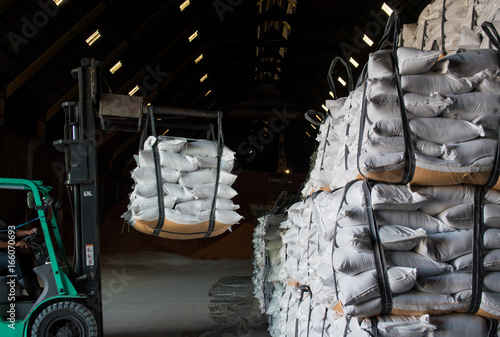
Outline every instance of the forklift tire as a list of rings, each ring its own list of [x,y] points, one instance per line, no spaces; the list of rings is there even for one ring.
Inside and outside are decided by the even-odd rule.
[[[54,336],[75,337],[96,337],[98,333],[97,323],[92,313],[84,306],[75,302],[58,302],[47,307],[38,315],[31,329],[31,337],[50,337]]]

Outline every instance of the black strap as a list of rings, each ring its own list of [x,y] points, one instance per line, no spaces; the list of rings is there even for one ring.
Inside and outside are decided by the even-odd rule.
[[[487,187],[493,187],[497,182],[500,176],[500,132],[497,138],[497,144],[493,162],[492,165],[489,176],[485,184],[483,184]]]
[[[472,297],[470,306],[467,313],[473,314],[477,312],[480,308],[482,296],[483,276],[483,269],[484,257],[483,253],[484,247],[484,233],[483,204],[485,189],[483,186],[476,186],[474,196],[474,207],[473,250],[472,281]]]
[[[359,174],[365,178],[367,177],[363,174],[363,173],[360,167],[360,157],[362,152],[363,138],[364,132],[368,118],[367,113],[367,100],[366,95],[367,87],[367,83],[366,80],[363,86],[362,101],[361,110],[360,123],[358,137],[357,160],[357,166]]]
[[[335,68],[338,62],[340,62],[345,68],[347,73],[348,79],[348,88],[349,92],[353,91],[353,77],[351,68],[348,64],[342,57],[338,56],[332,60],[332,61],[328,71],[327,78],[329,85],[331,90],[334,95],[335,100],[336,99],[340,96],[337,95],[337,91],[334,83],[333,74],[336,74]]]
[[[217,155],[216,179],[213,198],[212,204],[210,212],[209,223],[207,231],[204,237],[207,238],[211,235],[213,231],[215,226],[216,216],[216,207],[217,197],[219,185],[221,165],[221,161],[223,150],[223,145],[222,122],[222,112],[218,111],[217,121],[218,127],[218,135],[217,140],[218,144]]]
[[[324,337],[325,333],[326,323],[328,311],[328,308],[325,308],[325,312],[323,317],[322,332],[321,337]]]
[[[486,21],[482,23],[481,27],[489,39],[491,44],[498,50],[500,49],[500,37],[494,25],[490,22]]]
[[[345,185],[340,205],[339,206],[336,218],[337,219],[339,218],[339,214],[346,200],[346,197],[349,190],[355,183],[359,181],[360,180],[353,180],[351,181],[350,181]],[[332,262],[332,270],[333,274],[336,297],[339,298],[339,291],[337,281],[336,273]],[[336,248],[338,248],[337,243],[336,245],[336,240],[333,240],[332,245],[331,257],[330,258],[333,262],[333,256]],[[333,237],[336,237],[338,225],[338,220],[336,220],[334,224],[333,231],[334,234]],[[330,192],[333,193],[334,191]]]
[[[347,144],[345,144],[344,147],[345,152],[344,155],[344,164],[346,172],[349,168],[348,166],[349,152],[349,148]],[[350,124],[347,124],[346,131],[346,135],[345,139],[349,138]]]
[[[375,266],[377,274],[377,279],[380,291],[381,303],[381,311],[380,315],[386,315],[391,313],[393,304],[392,299],[392,293],[387,272],[387,264],[385,258],[384,251],[381,242],[378,228],[372,204],[371,193],[371,186],[369,180],[365,180],[362,187],[364,193],[366,208],[366,214],[371,236],[371,241],[373,248],[373,252],[375,260]]]
[[[330,131],[331,126],[330,124],[330,120],[328,120],[327,129],[327,131],[325,137],[325,142],[324,140],[322,155],[320,165],[319,167],[320,169],[321,170],[323,166],[327,144],[329,147],[330,143],[328,139]]]
[[[152,149],[154,164],[156,179],[159,216],[156,227],[153,232],[153,236],[158,236],[164,224],[165,216],[164,200],[163,183],[162,175],[161,170],[161,165],[160,156],[157,143],[158,143],[157,138],[155,127],[154,116],[154,110],[153,106],[149,106],[149,114],[151,126],[152,135],[155,137],[155,141],[152,145]]]
[[[282,191],[276,200],[269,214],[272,215],[278,214],[281,212],[279,212],[282,206],[286,205],[287,199],[287,191],[285,190],[283,191]]]
[[[489,318],[485,318],[487,329],[487,337],[498,337],[497,331],[498,329],[499,324],[498,320],[493,319]]]
[[[319,126],[323,124],[326,119],[326,114],[327,116],[328,112],[325,114],[316,110],[312,109],[307,111],[304,114],[304,118],[309,122],[314,125]],[[318,116],[318,114],[321,118],[321,121],[316,120],[318,119],[312,118],[317,116]]]

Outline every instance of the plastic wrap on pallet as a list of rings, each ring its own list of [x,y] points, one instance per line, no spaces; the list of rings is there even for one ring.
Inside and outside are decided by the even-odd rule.
[[[132,227],[144,233],[172,239],[193,239],[219,235],[223,233],[242,218],[236,211],[239,207],[230,200],[238,194],[231,186],[236,179],[236,175],[230,173],[234,159],[234,152],[223,145],[221,161],[227,163],[221,165],[221,170],[217,171],[217,156],[218,142],[206,140],[189,140],[181,138],[170,138],[149,136],[145,141],[143,149],[139,151],[137,162],[138,166],[130,173],[135,183],[130,198],[129,211],[123,215],[129,222]],[[164,220],[157,231],[160,214],[158,207],[159,197],[158,190],[163,191],[161,196],[164,207],[163,216]],[[153,146],[157,146],[158,151],[161,177],[156,177],[156,171]],[[214,213],[215,221],[211,220],[212,207],[215,199],[215,205]],[[162,182],[161,188],[157,187],[158,181]],[[200,163],[213,163],[204,166]]]

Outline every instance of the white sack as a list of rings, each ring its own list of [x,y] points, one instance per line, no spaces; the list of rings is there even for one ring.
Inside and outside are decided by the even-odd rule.
[[[472,273],[452,272],[447,272],[439,275],[427,276],[418,278],[415,285],[415,289],[424,292],[438,294],[452,294],[469,289],[472,289]]]
[[[492,157],[495,155],[497,146],[497,140],[489,138],[485,138],[483,139],[477,139],[464,142],[460,143],[444,144],[444,153],[442,157],[443,159],[448,160],[467,165],[470,165],[481,158]]]
[[[500,69],[486,69],[474,75],[474,79],[477,83],[477,84],[473,91],[484,92],[500,92]]]
[[[339,299],[343,305],[348,305],[361,303],[380,296],[380,291],[378,283],[377,273],[375,269],[352,276],[344,275],[339,275],[338,279]],[[415,285],[417,272],[415,268],[399,267],[392,267],[387,270],[390,288],[392,293],[395,294],[403,293],[409,291]]]
[[[146,166],[142,167],[138,167],[131,171],[131,176],[137,184],[140,181],[148,182],[151,181],[156,181],[156,171],[154,166]],[[161,173],[163,182],[173,183],[177,182],[180,176],[180,172],[172,168],[166,167],[161,167]]]
[[[217,141],[203,140],[190,141],[182,150],[181,153],[192,156],[197,157],[217,157],[218,145]],[[222,158],[229,159],[234,156],[235,152],[228,148],[227,146],[223,145]]]
[[[441,59],[433,65],[430,71],[442,74],[451,74],[457,77],[470,77],[483,70],[489,68],[499,68],[499,59],[498,52],[493,49],[482,49],[480,50],[472,50],[449,55]]]
[[[420,203],[430,198],[423,195],[412,191],[407,186],[391,184],[378,183],[373,186],[371,193],[372,205],[374,210],[404,210],[411,211],[416,210],[420,207]]]
[[[449,108],[443,112],[443,117],[471,121],[481,116],[495,114],[499,114],[500,98],[500,94],[497,92],[493,93],[485,92],[473,92],[457,95],[450,95],[449,97],[453,102]]]
[[[172,168],[182,172],[188,172],[197,170],[199,165],[198,160],[194,157],[178,153],[165,151],[159,151],[160,159],[160,165],[163,166]],[[154,166],[153,151],[152,149],[145,149],[139,152],[139,167],[148,166]]]
[[[175,209],[180,212],[184,214],[189,214],[196,215],[203,211],[211,209],[212,204],[213,200],[212,198],[206,198],[204,199],[199,199],[183,202],[178,203],[175,205]],[[239,205],[234,204],[230,199],[220,198],[216,198],[216,209],[221,210],[227,210],[227,211],[239,209]]]
[[[185,186],[189,188],[193,188],[199,185],[207,183],[216,183],[217,169],[201,169],[193,172],[181,173],[179,180],[179,184]],[[237,176],[228,172],[221,170],[219,178],[219,183],[231,186],[236,180]]]
[[[447,95],[450,94],[457,94],[469,92],[474,88],[475,84],[471,79],[454,77],[453,75],[448,74],[440,75],[442,74],[424,73],[426,74],[410,75],[401,75],[401,86],[404,91],[425,95],[430,95],[437,92],[438,93]]]
[[[414,248],[421,238],[427,237],[427,233],[422,229],[414,230],[403,226],[393,225],[381,226],[379,230],[380,240],[383,248],[387,250],[408,251]],[[364,225],[362,226],[358,226],[339,228],[335,236],[337,245],[341,247],[349,246],[355,249],[359,252],[369,252],[373,251],[370,230],[368,225]]]
[[[447,225],[455,229],[472,229],[474,225],[474,207],[473,203],[464,203],[452,206],[437,214],[436,217]]]
[[[417,118],[409,121],[409,125],[412,132],[418,138],[440,144],[444,144],[468,141],[480,137],[484,136],[484,132],[483,128],[467,121],[435,117],[437,118]]]
[[[452,270],[452,265],[431,260],[417,253],[411,252],[385,251],[386,260],[388,267],[397,266],[408,267],[417,269],[417,275],[423,276],[428,275],[436,275],[448,270]],[[333,254],[332,262],[336,271],[348,275],[355,275],[361,272],[376,268],[375,267],[373,253],[361,253],[349,247],[336,248]]]
[[[128,209],[136,212],[149,209],[158,208],[158,199],[157,195],[150,197],[143,197],[136,195],[130,198],[130,203]],[[165,208],[173,208],[177,199],[173,196],[163,195],[163,202]]]
[[[199,185],[192,190],[194,194],[195,198],[209,198],[214,196],[215,190],[215,183],[207,183],[205,184]],[[231,199],[237,195],[237,192],[231,187],[229,185],[219,184],[217,190],[217,197],[222,198]]]
[[[187,144],[187,140],[182,138],[172,138],[160,136],[157,139],[153,136],[149,136],[146,140],[144,144],[144,149],[151,149],[155,142],[157,142],[157,146],[160,151],[176,152],[180,152],[182,148]]]
[[[473,231],[469,230],[460,230],[460,231],[441,233],[429,234],[427,238],[422,239],[415,249],[415,252],[435,261],[444,262],[449,261],[455,258],[472,252],[473,235]]]

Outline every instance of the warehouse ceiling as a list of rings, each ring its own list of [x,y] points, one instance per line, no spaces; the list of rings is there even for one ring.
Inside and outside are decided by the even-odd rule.
[[[223,111],[224,142],[236,152],[239,165],[245,169],[273,172],[278,170],[280,137],[286,156],[286,167],[293,172],[306,172],[309,167],[309,158],[314,150],[317,127],[304,119],[304,113],[311,109],[321,111],[324,101],[331,98],[326,75],[331,62],[337,55],[351,61],[355,80],[381,37],[388,16],[382,9],[383,1],[373,0],[209,0],[152,0],[62,1],[57,7],[52,0],[2,0],[0,4],[0,85],[0,124],[30,137],[44,139],[47,144],[63,136],[64,114],[60,107],[63,102],[77,100],[77,87],[70,71],[79,66],[82,59],[95,59],[101,62],[105,91],[128,95],[136,88],[136,94],[154,106],[162,106]],[[139,133],[114,131],[101,134],[98,143],[98,154],[133,167],[132,155],[138,151]],[[391,8],[399,10],[402,23],[414,23],[429,0],[395,0],[386,2]],[[204,137],[205,130],[175,130],[167,126],[160,132],[197,138]],[[337,95],[346,96],[349,92],[336,80]],[[207,125],[206,120],[188,120],[191,125]],[[364,34],[375,43],[371,47],[363,40]],[[340,69],[337,76],[347,79]],[[114,66],[118,69],[113,73],[109,70]]]

